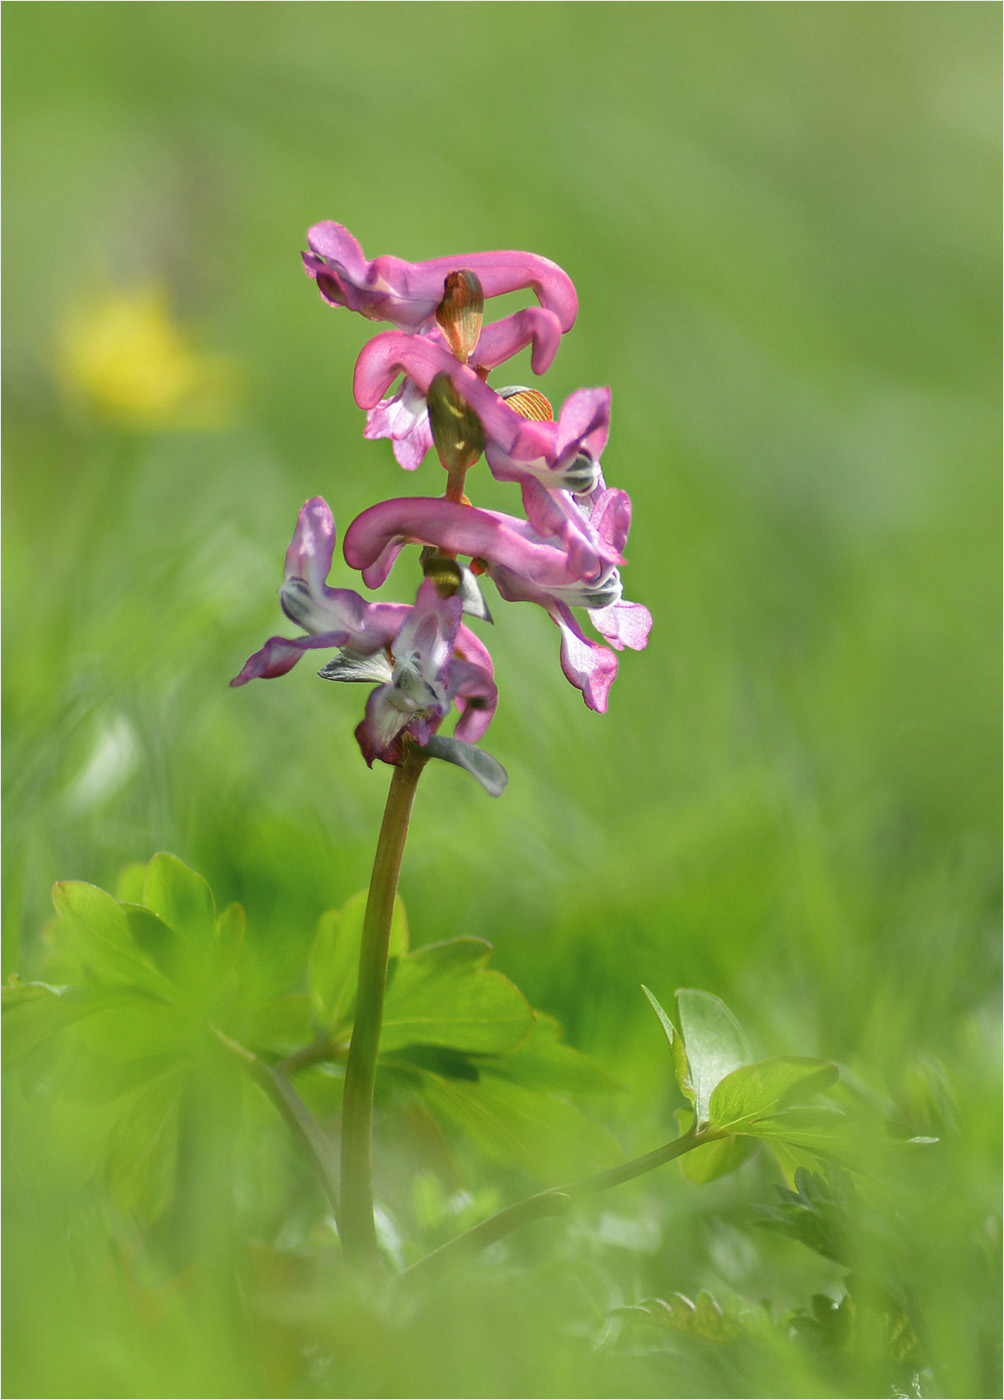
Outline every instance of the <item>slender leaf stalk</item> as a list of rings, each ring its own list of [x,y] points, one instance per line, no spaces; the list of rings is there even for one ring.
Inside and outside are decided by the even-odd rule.
[[[402,764],[395,766],[377,847],[362,934],[356,1011],[346,1070],[342,1123],[340,1232],[346,1257],[353,1265],[376,1268],[379,1262],[373,1211],[371,1147],[374,1082],[383,1011],[391,923],[399,875],[418,778],[426,760],[420,748],[407,742]]]
[[[600,1192],[642,1175],[720,1136],[716,1130],[705,1129],[699,1133],[692,1129],[681,1137],[649,1153],[607,1170],[536,1194],[503,1210],[433,1251],[401,1274],[398,1281],[409,1284],[435,1276],[454,1266],[523,1225],[544,1216],[564,1213],[575,1199]]]
[[[251,1076],[274,1105],[306,1152],[328,1197],[337,1224],[339,1220],[339,1201],[337,1161],[330,1141],[284,1074],[268,1065],[251,1051],[214,1027],[214,1033],[221,1044],[228,1052]]]

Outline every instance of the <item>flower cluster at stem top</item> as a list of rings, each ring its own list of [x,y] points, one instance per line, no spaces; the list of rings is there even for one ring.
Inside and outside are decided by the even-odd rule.
[[[287,555],[280,597],[284,613],[307,634],[295,639],[273,637],[249,659],[232,685],[284,674],[311,648],[338,652],[318,673],[326,679],[375,683],[355,735],[367,762],[401,763],[408,743],[469,769],[493,794],[502,791],[504,771],[476,746],[498,703],[491,656],[463,616],[491,620],[477,579],[488,575],[504,600],[537,602],[561,629],[561,668],[591,709],[604,712],[618,663],[615,650],[644,648],[652,621],[646,607],[623,600],[619,569],[631,519],[628,494],[606,486],[599,462],[609,434],[610,389],[577,389],[555,417],[544,394],[525,386],[490,388],[487,375],[528,345],[534,374],[546,372],[577,313],[576,290],[563,270],[545,258],[522,252],[479,253],[412,264],[388,255],[369,262],[344,226],[326,221],[310,229],[303,263],[324,301],[394,325],[363,347],[352,378],[355,401],[367,413],[366,438],[389,437],[400,466],[414,471],[434,445],[448,478],[444,495],[394,498],[363,511],[344,533],[344,558],[371,589],[382,585],[405,544],[420,543],[423,578],[413,605],[366,601],[358,592],[326,585],[336,540],[332,511],[321,497],[304,504]],[[475,507],[464,492],[467,472],[483,455],[494,478],[520,486],[524,518]],[[540,303],[483,325],[485,298],[531,288]],[[584,608],[608,646],[585,636],[572,607]],[[437,732],[453,705],[460,713],[452,738]]]

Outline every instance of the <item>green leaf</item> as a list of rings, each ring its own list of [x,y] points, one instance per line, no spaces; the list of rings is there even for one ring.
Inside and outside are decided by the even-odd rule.
[[[775,1186],[776,1205],[756,1207],[764,1218],[755,1223],[800,1241],[824,1257],[846,1265],[850,1262],[849,1248],[853,1233],[849,1212],[854,1189],[849,1175],[839,1167],[835,1167],[826,1175],[799,1168],[794,1175],[795,1191]]]
[[[539,1180],[548,1183],[576,1178],[590,1170],[600,1170],[621,1161],[620,1148],[612,1136],[560,1096],[536,1090],[484,1073],[476,1081],[443,1076],[425,1067],[411,1066],[411,1072],[420,1080],[425,1105],[437,1116],[446,1118],[459,1128],[466,1139],[491,1158],[509,1167],[516,1164]]]
[[[798,1166],[818,1168],[821,1163],[835,1162],[854,1168],[875,1169],[881,1156],[891,1151],[904,1150],[902,1145],[893,1145],[887,1137],[881,1137],[862,1122],[856,1121],[837,1109],[820,1107],[792,1108],[759,1120],[756,1126],[756,1136],[768,1142],[788,1171]]]
[[[257,1051],[266,1050],[284,1057],[311,1041],[311,1004],[307,995],[292,993],[274,999],[257,1007],[243,1019],[240,1029],[241,1040]]]
[[[758,1120],[781,1111],[830,1087],[838,1077],[836,1065],[824,1060],[779,1056],[741,1067],[720,1080],[711,1094],[709,1105],[709,1121],[711,1127],[756,1134],[758,1128]]]
[[[39,1049],[51,1045],[55,1038],[77,1019],[92,1012],[102,1001],[102,994],[85,992],[78,988],[56,987],[41,983],[24,983],[13,979],[2,990],[3,1049],[4,1069],[9,1069],[24,1058]]]
[[[680,1023],[688,1061],[698,1128],[703,1127],[709,1120],[711,1094],[720,1081],[733,1071],[748,1062],[750,1054],[746,1038],[736,1019],[720,999],[703,991],[692,989],[679,989],[677,996]]]
[[[150,909],[143,905],[123,904],[122,907],[132,939],[143,953],[172,981],[178,977],[182,950],[179,938],[175,931]]]
[[[222,911],[217,920],[215,933],[221,966],[224,970],[230,970],[235,967],[242,949],[246,930],[246,918],[244,908],[239,903],[231,903]]]
[[[381,1054],[412,1044],[433,1044],[477,1054],[505,1053],[516,1048],[533,1030],[535,1019],[533,1009],[512,982],[499,973],[485,968],[492,946],[479,939],[463,938],[424,947],[397,959],[390,970],[380,1045]]]
[[[702,1290],[698,1293],[696,1303],[680,1293],[671,1294],[667,1299],[647,1298],[640,1305],[616,1310],[624,1315],[636,1317],[657,1327],[682,1333],[716,1345],[727,1344],[746,1334],[748,1330],[734,1308],[726,1312],[709,1291]]]
[[[153,911],[181,937],[194,942],[209,942],[214,939],[216,927],[216,911],[212,892],[204,879],[173,855],[162,853],[155,856],[147,867],[143,892],[143,904]]]
[[[146,1081],[117,1118],[106,1146],[104,1171],[111,1192],[120,1208],[129,1213],[137,1213],[150,1224],[160,1216],[174,1195],[178,1148],[178,1125],[183,1079],[181,1072],[176,1068]]]
[[[119,992],[100,995],[87,1016],[78,1018],[63,1048],[69,1055],[62,1072],[62,1088],[76,1095],[102,1102],[134,1090],[144,1079],[160,1073],[169,1065],[189,1059],[205,1036],[204,1026],[166,998],[155,998],[139,989],[123,987]]]
[[[487,1065],[490,1072],[513,1082],[558,1093],[608,1093],[623,1090],[623,1086],[587,1056],[565,1043],[563,1028],[556,1020],[537,1010],[535,1024],[531,1034],[512,1053],[492,1057]]]
[[[134,941],[125,911],[111,896],[94,886],[81,882],[63,882],[54,886],[53,899],[59,918],[50,930],[49,966],[61,982],[139,985],[158,992],[166,991],[165,980],[152,961]]]
[[[146,872],[146,866],[140,862],[133,862],[123,867],[120,871],[117,878],[114,891],[115,897],[119,902],[127,904],[141,904],[143,897],[143,889]]]
[[[695,1093],[691,1083],[686,1051],[683,1039],[664,1010],[651,991],[643,984],[642,989],[653,1008],[661,1024],[669,1042],[677,1085],[683,1095],[692,1105],[695,1101]]]
[[[308,985],[313,1014],[319,1026],[333,1031],[350,1020],[357,989],[359,953],[368,892],[364,891],[352,897],[340,911],[328,911],[321,918],[308,960]],[[392,916],[389,950],[390,958],[407,954],[408,944],[407,919],[402,901],[397,896]]]

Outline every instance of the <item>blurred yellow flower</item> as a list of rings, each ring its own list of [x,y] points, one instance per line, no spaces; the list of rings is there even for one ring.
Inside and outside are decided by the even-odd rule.
[[[240,395],[240,374],[236,358],[196,351],[173,312],[168,294],[160,287],[150,285],[123,292],[105,292],[75,306],[59,331],[56,348],[56,371],[66,393],[100,416],[136,427],[220,429],[232,421]]]

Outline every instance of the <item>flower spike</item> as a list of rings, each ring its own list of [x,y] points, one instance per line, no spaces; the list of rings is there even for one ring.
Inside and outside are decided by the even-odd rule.
[[[413,471],[434,444],[449,477],[444,497],[407,497],[378,502],[352,521],[342,541],[345,559],[371,589],[383,584],[404,547],[419,544],[422,579],[413,604],[367,601],[357,592],[327,585],[336,539],[332,512],[319,496],[304,503],[288,550],[279,602],[303,637],[270,637],[230,684],[286,674],[307,651],[325,649],[331,654],[319,669],[321,678],[371,686],[356,736],[366,761],[409,766],[418,749],[468,770],[493,796],[507,782],[504,769],[475,746],[487,730],[498,702],[491,655],[463,617],[492,622],[477,576],[491,577],[502,600],[540,605],[561,631],[561,668],[592,710],[605,711],[620,651],[646,647],[652,619],[645,606],[624,600],[620,571],[632,513],[627,493],[607,487],[600,468],[610,429],[610,389],[580,388],[568,396],[556,417],[547,398],[534,387],[491,388],[487,376],[526,346],[534,374],[546,372],[577,313],[577,297],[567,274],[547,259],[521,252],[478,253],[411,264],[391,255],[369,260],[345,226],[327,221],[311,227],[303,263],[325,301],[395,327],[374,336],[357,357],[353,395],[367,415],[365,438],[390,437],[399,464]],[[476,507],[467,499],[465,477],[483,454],[494,478],[518,485],[525,518]],[[484,301],[519,289],[533,290],[539,302],[484,325]],[[603,641],[589,639],[572,609],[583,609]],[[452,737],[439,733],[451,709],[458,713]]]

